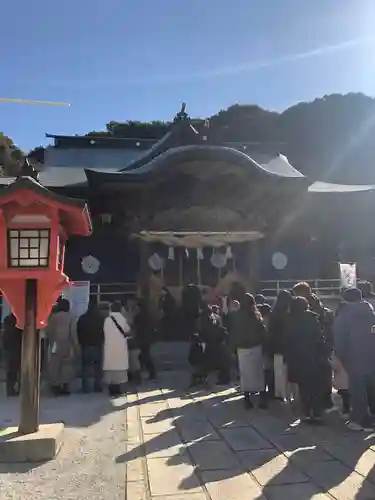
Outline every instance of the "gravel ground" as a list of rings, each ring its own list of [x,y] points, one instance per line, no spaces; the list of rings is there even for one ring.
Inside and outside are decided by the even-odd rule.
[[[56,460],[41,464],[0,464],[0,500],[55,500],[59,499],[70,500],[125,500],[125,463],[116,464],[116,457],[123,455],[126,441],[125,412],[126,398],[110,400],[104,395],[73,395],[66,399],[62,398],[54,399],[48,398],[42,399],[41,421],[45,423],[62,421],[66,424],[64,444]],[[18,413],[18,401],[0,398],[0,427],[17,425]]]

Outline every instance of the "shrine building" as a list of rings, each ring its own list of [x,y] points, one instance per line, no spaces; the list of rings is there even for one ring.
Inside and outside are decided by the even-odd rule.
[[[283,154],[283,144],[235,143],[215,143],[208,128],[198,131],[182,107],[165,136],[160,140],[89,136],[69,136],[47,135],[54,143],[46,149],[44,170],[38,178],[41,184],[58,193],[87,200],[92,214],[93,234],[87,238],[71,238],[67,247],[65,270],[73,281],[91,281],[92,292],[102,301],[139,293],[155,298],[161,286],[166,285],[177,295],[186,283],[195,283],[208,290],[224,294],[233,281],[243,281],[249,290],[268,290],[270,295],[294,280],[310,280],[327,284],[338,279],[338,262],[357,262],[360,273],[367,278],[374,276],[375,236],[370,229],[375,206],[375,186],[334,184],[306,177],[292,165]],[[2,177],[0,183],[7,186],[11,179]]]

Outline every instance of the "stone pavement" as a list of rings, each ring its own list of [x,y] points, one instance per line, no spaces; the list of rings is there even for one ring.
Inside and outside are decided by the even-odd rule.
[[[233,388],[187,393],[188,373],[171,371],[161,373],[159,383],[144,383],[137,393],[111,400],[105,395],[74,395],[69,398],[42,398],[42,422],[63,420],[66,425],[65,445],[56,460],[42,464],[0,464],[0,499],[77,500],[207,500],[268,499],[272,500],[343,499],[375,500],[375,436],[349,433],[336,415],[328,415],[328,426],[314,429],[299,425],[287,407],[276,403],[269,411],[255,410],[247,412],[243,409],[241,399]],[[0,427],[17,423],[18,401],[0,398]]]
[[[133,500],[217,500],[268,499],[272,500],[343,499],[375,500],[375,436],[353,434],[349,432],[336,414],[328,416],[328,426],[315,429],[300,425],[288,407],[276,403],[270,411],[254,410],[247,412],[243,409],[241,398],[233,388],[222,390],[216,387],[213,392],[205,391],[186,394],[187,379],[180,373],[165,373],[160,387],[140,387],[138,394],[128,396],[127,411],[127,450],[115,460],[126,465],[127,498]]]

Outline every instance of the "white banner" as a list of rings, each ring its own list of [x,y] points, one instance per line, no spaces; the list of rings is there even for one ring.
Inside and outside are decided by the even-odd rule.
[[[77,318],[86,312],[88,307],[90,295],[90,281],[77,281],[75,282],[70,282],[70,285],[64,290],[63,295],[70,303],[70,309],[73,315]],[[2,296],[2,302],[1,321],[3,322],[5,317],[11,313],[11,309],[4,296]]]
[[[340,283],[342,288],[346,288],[347,289],[356,287],[357,280],[356,271],[356,264],[347,264],[339,263],[340,271]]]
[[[3,324],[5,318],[6,317],[11,313],[11,309],[3,294],[2,297],[2,306],[1,319]]]
[[[90,281],[72,281],[68,287],[64,290],[63,295],[70,303],[70,309],[72,314],[77,318],[86,312],[88,307],[90,295]]]

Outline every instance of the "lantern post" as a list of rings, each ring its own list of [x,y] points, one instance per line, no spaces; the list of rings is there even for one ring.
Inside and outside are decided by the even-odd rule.
[[[37,280],[33,279],[26,279],[25,302],[25,322],[22,340],[21,371],[20,376],[20,409],[19,432],[22,434],[27,434],[37,432],[39,425],[40,380],[40,343],[39,332],[36,328],[37,300]]]

